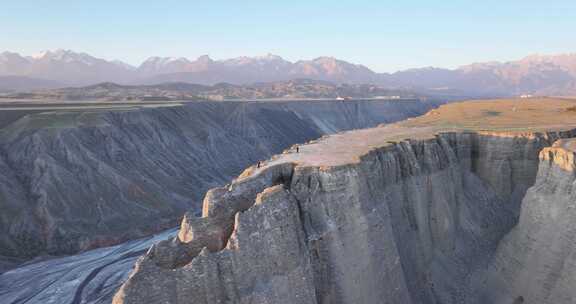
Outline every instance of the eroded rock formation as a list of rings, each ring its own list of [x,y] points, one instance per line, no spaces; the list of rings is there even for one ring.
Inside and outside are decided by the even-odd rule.
[[[499,241],[517,224],[520,200],[535,180],[538,167],[538,153],[558,139],[576,135],[575,131],[561,132],[451,132],[424,139],[402,141],[371,148],[351,159],[344,151],[355,151],[355,145],[367,144],[359,140],[341,148],[328,140],[324,148],[337,155],[342,149],[344,159],[322,159],[304,155],[296,165],[293,151],[272,160],[262,168],[250,168],[229,186],[211,190],[205,197],[202,218],[187,214],[178,236],[153,246],[138,262],[130,278],[115,296],[114,303],[422,303],[472,303],[473,275],[491,263]]]

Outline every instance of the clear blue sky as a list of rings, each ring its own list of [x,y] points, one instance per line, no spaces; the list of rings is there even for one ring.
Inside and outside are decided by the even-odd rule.
[[[7,50],[29,55],[48,49],[62,48],[85,52],[108,59],[119,59],[136,65],[149,56],[182,56],[192,58],[205,54],[217,59],[246,55],[278,54],[289,60],[306,59],[327,55],[362,64],[381,72],[424,66],[454,67],[472,62],[516,59],[532,53],[559,53],[576,52],[576,0],[552,0],[544,1],[524,0],[444,1],[440,0],[374,1],[357,0],[307,1],[217,1],[179,1],[83,0],[19,1],[3,0],[0,4],[0,51]]]

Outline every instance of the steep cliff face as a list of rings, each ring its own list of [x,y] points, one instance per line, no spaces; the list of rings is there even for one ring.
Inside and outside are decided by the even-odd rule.
[[[574,240],[576,211],[574,204],[576,200],[575,189],[575,140],[560,140],[553,147],[544,149],[540,154],[540,164],[535,185],[527,193],[523,201],[519,224],[502,240],[494,257],[487,268],[478,272],[471,287],[476,292],[475,303],[516,303],[521,300],[527,303],[574,303],[576,299],[574,288],[576,284],[576,247]]]
[[[203,216],[199,218],[190,213],[184,219],[178,236],[153,246],[137,263],[133,273],[114,298],[114,303],[454,303],[470,302],[472,275],[488,264],[500,240],[517,222],[520,199],[535,180],[539,151],[561,137],[573,137],[576,131],[540,133],[503,133],[469,132],[443,133],[429,139],[408,140],[373,148],[358,157],[341,162],[304,155],[297,165],[289,152],[272,160],[261,168],[249,168],[229,186],[209,191],[204,200]],[[348,156],[335,145],[329,146],[331,155]],[[354,143],[350,143],[341,150],[355,151]]]
[[[416,101],[398,102],[383,101],[311,102],[299,101],[295,102],[254,102],[190,103],[183,106],[122,110],[49,110],[27,114],[21,113],[0,130],[0,256],[29,258],[44,254],[66,254],[89,248],[112,244],[176,225],[185,211],[191,208],[199,212],[202,195],[208,189],[227,182],[249,164],[255,163],[294,144],[308,141],[328,133],[362,127],[369,127],[423,113],[435,104]]]

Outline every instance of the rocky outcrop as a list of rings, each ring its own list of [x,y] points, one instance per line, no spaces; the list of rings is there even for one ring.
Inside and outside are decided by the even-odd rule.
[[[1,111],[11,121],[0,130],[0,256],[26,258],[47,254],[57,255],[74,253],[84,249],[104,246],[139,237],[177,225],[184,213],[190,209],[200,212],[202,195],[210,188],[224,184],[248,165],[255,163],[294,144],[308,141],[329,133],[356,128],[369,127],[423,113],[436,104],[417,101],[333,101],[317,102],[298,101],[294,102],[195,102],[181,106],[133,109],[81,109],[67,110]]]
[[[576,198],[574,186],[576,179],[574,172],[576,164],[574,160],[575,152],[574,140],[562,140],[555,143],[553,147],[544,149],[540,154],[540,164],[535,185],[527,192],[522,204],[522,211],[518,225],[512,229],[500,243],[496,254],[490,261],[489,266],[475,274],[475,279],[470,288],[475,291],[474,303],[516,303],[515,300],[522,299],[527,303],[544,303],[567,304],[576,302],[575,284],[576,247],[574,240],[576,211],[574,210]]]
[[[133,273],[114,298],[114,303],[416,303],[464,303],[471,302],[473,275],[489,264],[499,242],[517,223],[520,200],[535,180],[538,167],[538,153],[557,139],[576,135],[575,131],[562,132],[528,133],[452,132],[425,139],[400,141],[372,148],[367,152],[334,165],[325,165],[334,161],[305,154],[297,163],[289,156],[279,156],[260,168],[250,168],[227,187],[212,189],[205,197],[202,218],[187,214],[176,237],[153,246],[137,263]],[[345,145],[327,144],[330,154],[348,156],[344,151],[355,151],[354,142]],[[359,141],[358,145],[370,145]]]

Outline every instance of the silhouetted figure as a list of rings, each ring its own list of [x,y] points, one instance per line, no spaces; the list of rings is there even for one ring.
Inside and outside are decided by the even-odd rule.
[[[261,167],[261,163],[260,160],[257,164],[257,168],[260,168]]]
[[[296,146],[296,153],[299,153],[299,146]]]
[[[523,296],[519,296],[514,300],[513,304],[520,304],[524,303],[524,299]]]

